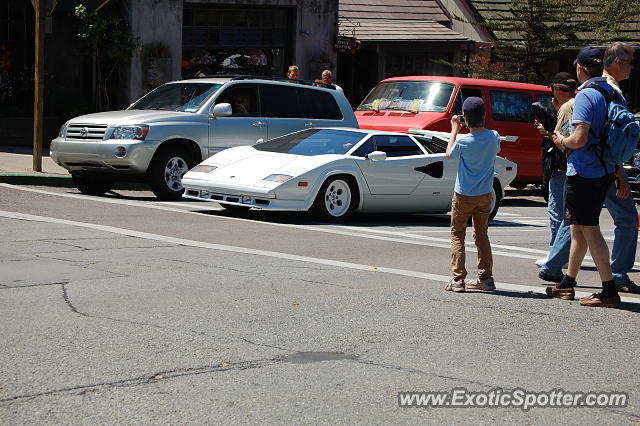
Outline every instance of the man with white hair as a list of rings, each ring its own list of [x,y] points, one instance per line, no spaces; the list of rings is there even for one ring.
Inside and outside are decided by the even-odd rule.
[[[333,73],[329,70],[327,69],[322,72],[322,82],[329,85],[336,90],[344,94],[344,92],[342,88],[336,84],[335,85],[335,81],[333,78]]]

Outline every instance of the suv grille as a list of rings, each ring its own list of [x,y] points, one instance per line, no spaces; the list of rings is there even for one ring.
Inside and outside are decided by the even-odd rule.
[[[108,125],[96,124],[70,124],[66,130],[66,137],[69,139],[94,140],[102,140],[105,134]]]

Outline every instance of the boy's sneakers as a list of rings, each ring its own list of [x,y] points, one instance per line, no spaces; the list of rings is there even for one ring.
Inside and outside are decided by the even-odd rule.
[[[466,291],[465,290],[465,283],[464,279],[459,279],[457,280],[453,278],[446,284],[445,291],[462,292]]]
[[[467,283],[466,288],[471,290],[492,291],[496,289],[493,277],[489,277],[485,279],[480,279],[479,277],[474,281]]]

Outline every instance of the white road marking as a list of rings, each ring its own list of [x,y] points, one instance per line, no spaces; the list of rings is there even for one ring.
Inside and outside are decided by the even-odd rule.
[[[443,283],[449,280],[450,276],[394,268],[378,267],[373,269],[371,265],[367,265],[312,257],[295,255],[286,253],[210,243],[167,236],[131,230],[109,226],[27,214],[14,212],[0,211],[0,216],[11,219],[32,221],[73,226],[133,237],[193,247],[252,255],[331,266],[377,273],[385,273],[429,280]],[[521,292],[541,293],[541,287],[528,286],[524,285],[500,282],[496,282],[496,287],[501,290],[511,290]],[[640,304],[640,299],[623,296],[621,300],[628,303]],[[585,292],[576,292],[576,297],[583,297],[591,294]]]
[[[360,238],[366,238],[399,243],[450,249],[450,239],[423,236],[387,231],[380,231],[369,228],[350,227],[352,230],[342,230],[340,225],[327,225],[319,226],[288,224],[269,222],[259,222],[260,224],[328,233]],[[154,209],[185,214],[192,214],[200,216],[203,214],[193,211],[160,205],[161,202],[154,202],[101,197],[93,197],[80,194],[60,193],[31,188],[27,188],[10,184],[0,183],[0,186],[23,191],[76,199],[89,200],[97,202],[125,205]],[[502,249],[507,251],[491,250],[494,256],[500,256],[535,260],[547,254],[547,250],[543,250],[504,245],[492,245],[492,249]],[[249,219],[226,216],[217,216],[218,219],[255,222]],[[584,266],[594,266],[590,257],[586,255]],[[468,245],[466,249],[469,252],[477,252],[476,248]],[[377,233],[391,235],[401,236],[404,238],[398,238],[382,235],[373,235]],[[191,208],[200,206],[183,202]],[[219,210],[212,206],[209,210]],[[635,263],[634,266],[640,267],[640,263]],[[173,205],[175,203],[167,203]]]

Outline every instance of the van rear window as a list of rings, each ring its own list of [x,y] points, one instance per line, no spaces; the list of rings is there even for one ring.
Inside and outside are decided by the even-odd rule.
[[[498,121],[525,122],[533,122],[532,99],[531,95],[527,93],[515,92],[490,91],[491,105],[493,120]]]

